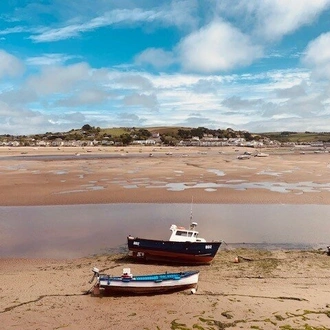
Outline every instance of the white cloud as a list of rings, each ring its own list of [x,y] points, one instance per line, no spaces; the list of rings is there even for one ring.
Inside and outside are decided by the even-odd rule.
[[[329,8],[330,2],[329,0],[312,0],[314,1],[306,0],[291,1],[283,0],[268,0],[258,1],[258,0],[254,2],[254,9],[257,21],[256,28],[256,33],[269,40],[278,39],[282,38],[285,35],[291,33],[304,25],[307,25],[311,23],[325,10]]]
[[[199,13],[200,8],[197,0],[173,0],[171,1],[165,1],[165,6],[161,7],[161,17],[164,22],[177,27],[182,28],[192,28],[197,26]]]
[[[132,94],[124,97],[123,101],[125,105],[132,106],[141,106],[150,109],[154,109],[156,108],[158,104],[157,97],[155,94],[142,94],[134,93]]]
[[[328,120],[329,116],[322,116],[305,118],[292,115],[288,115],[280,118],[270,118],[259,120],[261,118],[252,120],[248,122],[244,123],[244,127],[251,132],[268,132],[291,131],[302,132],[306,131],[315,132],[329,132]]]
[[[28,104],[30,103],[38,100],[37,96],[38,95],[30,90],[24,89],[23,90],[18,88],[18,89],[13,88],[9,90],[3,91],[0,95],[2,101],[8,103],[6,104],[15,105],[21,105]]]
[[[0,35],[6,35],[20,33],[30,32],[30,29],[25,28],[21,26],[15,26],[17,27],[7,28],[3,30],[0,30]]]
[[[307,47],[306,52],[302,60],[304,64],[311,68],[316,76],[330,79],[330,32],[323,34],[316,39],[309,43]]]
[[[80,35],[80,33],[91,31],[99,28],[116,24],[121,23],[131,23],[145,21],[153,21],[159,14],[153,11],[144,11],[140,9],[136,8],[131,10],[125,9],[116,9],[82,23],[69,24],[63,27],[59,28],[47,28],[43,27],[36,31],[36,35],[31,36],[30,39],[36,42],[49,42],[61,40],[76,37]]]
[[[114,75],[109,74],[109,78],[116,84],[119,85],[118,88],[126,89],[127,88],[135,89],[148,90],[153,89],[153,85],[149,78],[146,77],[141,74],[131,73],[115,73],[117,74],[112,74]]]
[[[72,59],[72,56],[64,55],[66,54],[53,53],[49,53],[47,54],[43,54],[40,56],[31,57],[26,59],[26,63],[29,65],[40,66],[51,66],[64,64],[68,60]]]
[[[40,74],[29,77],[21,89],[7,90],[0,93],[3,111],[0,122],[0,129],[4,132],[13,133],[19,131],[26,135],[33,132],[63,131],[82,126],[86,121],[94,126],[106,127],[119,126],[150,126],[161,125],[200,126],[212,128],[221,128],[246,129],[252,132],[265,131],[265,127],[273,127],[273,122],[281,125],[281,129],[299,130],[298,126],[294,129],[290,119],[296,118],[304,130],[311,130],[309,119],[316,125],[318,119],[323,121],[328,106],[326,102],[326,91],[319,91],[320,85],[311,85],[308,72],[304,70],[287,70],[263,72],[257,75],[252,74],[216,75],[194,74],[154,74],[143,72],[126,72],[103,69],[93,69],[84,62],[74,65],[42,68]],[[29,122],[29,127],[24,127],[23,122]],[[77,108],[68,110],[68,106]],[[287,118],[288,123],[283,119]]]
[[[7,76],[12,77],[20,75],[23,73],[24,69],[23,63],[16,57],[3,50],[0,50],[0,78],[6,77]]]
[[[0,119],[1,117],[10,116],[16,116],[16,112],[14,111],[13,110],[8,104],[2,101],[0,101]]]
[[[293,87],[279,89],[275,90],[276,95],[277,97],[282,99],[291,98],[296,98],[304,96],[306,96],[306,85],[303,81],[301,84],[292,86]]]
[[[165,25],[173,25],[179,27],[190,26],[195,25],[195,21],[193,13],[196,6],[194,1],[174,1],[168,5],[165,6],[149,10],[140,8],[120,9],[114,9],[109,11],[105,11],[102,15],[89,19],[84,18],[81,22],[77,22],[77,19],[68,21],[65,26],[56,28],[43,27],[33,30],[33,34],[29,38],[38,43],[43,42],[50,42],[79,37],[80,34],[98,29],[102,27],[117,25],[124,25],[128,27],[137,23],[146,22],[150,23],[154,22],[158,22]],[[181,9],[185,7],[185,11]],[[96,14],[96,11],[91,12]]]
[[[153,48],[149,48],[144,51],[136,56],[135,59],[135,63],[140,65],[147,64],[151,65],[157,69],[161,69],[166,68],[175,63],[175,59],[173,53],[168,51],[165,51],[161,49]]]
[[[19,107],[8,104],[0,101],[0,131],[4,134],[31,134],[36,132],[43,132],[43,129],[48,129],[47,124],[48,121],[46,116],[43,115],[38,111],[31,110],[24,107]]]
[[[223,106],[231,109],[232,110],[240,110],[244,112],[250,112],[252,107],[256,112],[257,108],[259,110],[264,106],[265,102],[264,100],[258,99],[243,99],[237,96],[233,96],[223,100],[222,104]]]
[[[206,73],[225,71],[235,68],[251,64],[256,59],[262,55],[262,50],[260,46],[252,44],[248,36],[243,34],[239,30],[227,23],[219,21],[215,21],[196,32],[192,33],[182,40],[178,46],[178,51],[183,68],[190,71]]]
[[[82,105],[82,106],[87,105],[100,104],[104,102],[108,99],[109,94],[107,92],[100,90],[94,89],[90,89],[92,90],[81,90],[77,95],[73,95],[73,96],[66,99],[62,99],[54,103],[58,106],[74,107]]]
[[[109,127],[113,126],[118,127],[142,127],[146,124],[147,120],[144,118],[132,113],[123,112],[114,117],[110,119],[107,117],[105,120]]]
[[[269,41],[279,40],[284,36],[297,30],[304,25],[308,25],[315,21],[322,13],[330,7],[330,0],[294,0],[290,1],[286,0],[237,0],[233,2],[232,0],[223,0],[216,3],[215,10],[218,16],[232,21],[244,31],[249,34],[263,39]]]
[[[178,122],[180,123],[180,126],[197,127],[208,127],[213,126],[215,122],[213,120],[206,116],[202,116],[201,114],[196,113],[192,113],[186,117],[182,122]]]
[[[75,113],[70,113],[66,114],[63,116],[65,120],[66,120],[73,123],[82,123],[84,122],[86,118],[85,115],[80,112],[73,112]]]
[[[42,95],[46,95],[54,93],[67,92],[76,84],[88,80],[91,70],[89,66],[85,63],[77,63],[79,64],[72,65],[65,67],[50,67],[44,68],[40,75],[30,77],[27,81],[27,88],[37,93]]]

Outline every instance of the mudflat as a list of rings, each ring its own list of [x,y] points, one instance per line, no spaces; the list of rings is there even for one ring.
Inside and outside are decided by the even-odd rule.
[[[330,300],[329,296],[330,258],[323,250],[304,251],[236,249],[224,246],[218,253],[211,265],[194,267],[145,264],[133,263],[126,254],[97,256],[73,259],[0,258],[0,322],[3,329],[237,329],[330,329]],[[224,147],[220,148],[167,148],[132,147],[128,148],[95,148],[89,149],[63,148],[0,148],[0,206],[51,205],[101,203],[190,203],[193,194],[194,203],[311,204],[327,205],[330,200],[329,167],[330,153],[301,152],[288,149],[276,149],[262,150],[268,156],[243,159],[237,157],[252,149]],[[192,268],[200,270],[200,278],[197,291],[194,295],[189,290],[165,295],[122,297],[96,297],[90,294],[92,270],[94,266],[109,274],[120,275],[123,268],[130,267],[134,275]],[[1,224],[8,225],[3,218]]]
[[[237,158],[245,152],[256,153],[255,149],[226,147],[218,148],[153,148],[149,147],[101,148],[84,149],[80,148],[24,148],[0,148],[0,188],[1,194],[0,205],[50,205],[114,203],[161,203],[190,203],[193,195],[194,203],[243,203],[326,204],[330,203],[330,153],[316,153],[312,151],[303,153],[282,148],[261,150],[265,157]]]

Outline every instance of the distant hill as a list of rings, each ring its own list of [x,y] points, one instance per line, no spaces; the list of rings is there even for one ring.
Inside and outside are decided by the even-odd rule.
[[[48,132],[41,134],[14,136],[6,134],[0,136],[0,142],[6,140],[21,140],[22,144],[26,139],[43,139],[52,140],[56,138],[60,138],[68,140],[91,139],[97,138],[98,139],[106,138],[117,142],[124,140],[129,143],[133,139],[144,139],[155,134],[159,134],[162,138],[163,142],[171,143],[183,139],[188,139],[194,136],[202,137],[206,134],[212,136],[222,138],[231,138],[242,137],[247,140],[257,140],[265,138],[278,141],[282,143],[287,142],[301,143],[320,142],[330,142],[330,132],[294,132],[290,131],[274,132],[252,133],[245,130],[240,131],[236,131],[230,128],[222,129],[210,129],[203,127],[194,128],[177,126],[161,126],[138,128],[140,127],[121,127],[105,128],[95,127],[85,124],[82,128],[76,129],[72,129],[67,132]]]
[[[281,132],[271,132],[259,133],[260,136],[266,136],[272,140],[276,140],[280,142],[291,142],[300,143],[315,142],[319,141],[326,142],[330,142],[330,132],[292,132],[285,131]]]
[[[330,132],[311,132],[307,131],[303,132],[281,131],[283,132],[269,132],[255,133],[251,133],[252,136],[266,137],[272,140],[276,140],[280,142],[288,142],[303,143],[320,141],[325,142],[330,142]],[[167,126],[160,126],[158,127],[148,127],[143,129],[148,130],[152,134],[159,133],[160,135],[177,136],[180,129],[181,130],[189,131],[197,128],[175,126],[171,127]],[[119,136],[132,130],[133,128],[107,128],[105,129],[101,129],[101,132],[115,136]],[[135,128],[137,130],[140,128]],[[213,129],[209,131],[214,131]]]
[[[161,126],[159,127],[145,127],[142,129],[148,130],[151,134],[158,133],[161,135],[177,135],[179,130],[179,129],[186,130],[191,130],[191,128],[187,127],[171,127]],[[101,128],[100,132],[102,133],[109,134],[113,136],[119,136],[123,134],[131,132],[133,130],[138,130],[141,128],[139,127],[126,128],[122,127],[118,128]]]

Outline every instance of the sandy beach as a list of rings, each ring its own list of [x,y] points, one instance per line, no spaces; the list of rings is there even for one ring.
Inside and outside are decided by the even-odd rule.
[[[0,320],[3,329],[224,329],[330,329],[330,300],[329,296],[330,260],[324,250],[302,251],[262,251],[251,249],[234,249],[229,246],[224,246],[210,265],[193,267],[201,271],[197,293],[192,294],[188,291],[164,295],[135,297],[95,297],[89,294],[91,271],[94,266],[109,274],[120,275],[124,267],[131,267],[133,274],[141,274],[192,268],[175,266],[132,263],[125,253],[118,255],[103,255],[73,259],[0,258]],[[194,203],[245,204],[305,204],[328,205],[330,201],[330,153],[301,152],[289,149],[276,149],[262,150],[268,157],[237,158],[245,152],[256,152],[250,149],[226,147],[222,148],[176,148],[126,147],[85,149],[67,148],[0,148],[0,206],[59,205],[76,204],[131,203],[191,203],[192,195]],[[239,262],[234,262],[239,255]]]
[[[248,159],[237,159],[245,152],[257,153],[255,149],[226,147],[220,148],[163,148],[159,147],[93,148],[27,148],[0,148],[0,171],[1,175],[0,186],[1,194],[0,205],[51,205],[117,203],[190,203],[193,195],[194,203],[215,203],[224,204],[228,203],[259,204],[263,203],[288,204],[329,204],[330,200],[330,153],[301,152],[288,149],[266,149],[261,151],[269,157],[252,157]]]
[[[329,279],[330,273],[330,257],[318,251],[258,251],[246,249],[220,251],[210,266],[193,267],[201,271],[197,292],[191,295],[189,290],[165,295],[124,297],[95,297],[86,293],[91,287],[90,280],[93,266],[99,267],[103,272],[114,275],[120,275],[123,267],[131,267],[135,274],[168,271],[187,268],[170,266],[133,264],[126,260],[124,255],[103,256],[70,260],[0,260],[1,268],[0,276],[1,284],[0,320],[4,329],[18,328],[23,329],[191,329],[330,329]],[[244,257],[240,263],[234,263],[236,256]]]

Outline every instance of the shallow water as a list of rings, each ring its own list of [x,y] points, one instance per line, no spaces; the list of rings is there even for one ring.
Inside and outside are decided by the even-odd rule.
[[[0,257],[71,258],[106,252],[110,250],[125,247],[127,235],[151,238],[168,239],[170,233],[169,228],[172,223],[189,227],[191,210],[191,205],[187,204],[102,204],[100,205],[41,206],[17,207],[0,207]],[[193,220],[197,222],[200,235],[209,240],[223,240],[231,247],[242,246],[272,249],[277,248],[293,249],[298,248],[325,248],[330,242],[329,234],[330,230],[330,206],[322,205],[265,205],[227,204],[223,205],[209,204],[194,204],[192,208]]]

